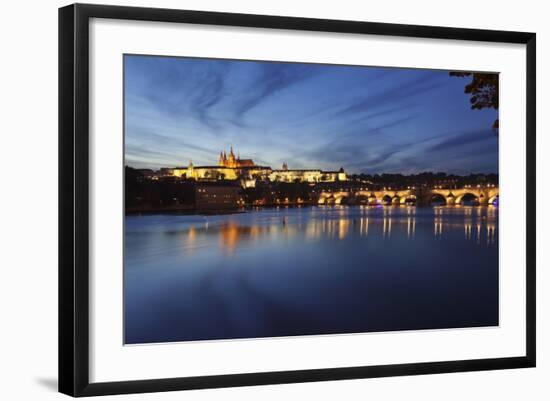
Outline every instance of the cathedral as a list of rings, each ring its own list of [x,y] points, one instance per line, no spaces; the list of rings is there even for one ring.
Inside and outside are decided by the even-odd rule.
[[[219,167],[237,168],[250,167],[254,167],[255,165],[252,159],[241,159],[239,154],[236,158],[231,145],[230,151],[228,156],[225,151],[220,152],[218,163]]]

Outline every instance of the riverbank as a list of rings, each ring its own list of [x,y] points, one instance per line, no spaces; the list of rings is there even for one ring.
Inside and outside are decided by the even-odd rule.
[[[184,207],[174,207],[152,208],[149,207],[145,208],[144,207],[138,208],[125,208],[125,215],[129,216],[134,215],[143,215],[166,214],[193,215],[227,215],[232,214],[245,213],[245,208],[231,209],[199,209],[192,207],[182,206]]]
[[[124,210],[126,215],[170,214],[193,215],[227,215],[245,213],[253,211],[265,209],[267,210],[271,209],[304,208],[321,207],[325,208],[336,207],[348,207],[387,208],[408,208],[412,207],[425,209],[426,208],[450,208],[473,207],[477,208],[498,207],[497,205],[481,205],[477,204],[465,205],[456,205],[434,204],[425,205],[403,204],[368,204],[342,204],[338,205],[332,204],[292,203],[286,204],[260,205],[247,205],[240,208],[230,209],[198,209],[193,206],[180,206],[157,208],[133,208]]]

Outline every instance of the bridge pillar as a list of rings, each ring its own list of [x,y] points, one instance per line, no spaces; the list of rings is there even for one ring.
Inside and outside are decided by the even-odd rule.
[[[484,193],[480,193],[479,197],[478,198],[479,204],[482,206],[486,206],[488,205],[488,201],[489,199]]]
[[[430,189],[419,187],[412,191],[411,193],[416,196],[416,206],[429,206],[431,201],[432,193]]]
[[[455,205],[456,199],[452,194],[449,194],[446,198],[446,204],[447,206],[451,206]]]

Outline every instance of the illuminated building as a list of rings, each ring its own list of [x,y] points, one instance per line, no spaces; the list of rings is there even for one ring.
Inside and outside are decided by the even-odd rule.
[[[181,178],[185,178],[200,181],[232,180],[237,180],[239,171],[236,168],[215,166],[194,166],[191,160],[187,167],[181,167],[162,169],[163,175],[175,176]]]
[[[236,158],[231,145],[229,156],[227,156],[225,151],[220,152],[219,160],[218,163],[220,167],[238,168],[242,168],[255,167],[255,164],[252,159],[241,159],[239,154]]]
[[[239,155],[235,156],[232,146],[228,154],[224,151],[220,152],[217,165],[205,166],[195,166],[191,161],[187,167],[166,168],[161,169],[161,173],[166,176],[172,176],[199,181],[240,180],[242,186],[246,188],[250,187],[254,187],[257,181],[272,182],[304,182],[311,183],[328,182],[347,181],[347,176],[343,168],[337,171],[325,171],[318,169],[289,169],[287,164],[283,163],[282,169],[272,169],[268,166],[262,166],[256,165],[252,159],[241,159]]]
[[[347,181],[347,176],[343,168],[337,171],[325,171],[318,169],[289,169],[285,162],[281,170],[273,170],[269,176],[269,180],[275,182],[306,182],[311,183],[326,182]]]

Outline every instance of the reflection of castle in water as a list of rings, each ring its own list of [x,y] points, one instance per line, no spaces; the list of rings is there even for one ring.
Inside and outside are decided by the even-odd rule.
[[[366,206],[359,208],[359,215],[349,215],[344,207],[335,213],[334,209],[318,209],[304,221],[298,213],[291,221],[286,215],[269,216],[252,224],[243,224],[236,221],[230,221],[215,225],[207,223],[193,226],[186,230],[186,249],[193,249],[199,235],[218,235],[220,248],[231,255],[239,246],[266,238],[283,239],[301,236],[308,240],[332,239],[341,241],[352,235],[363,239],[380,237],[385,240],[389,240],[393,237],[398,238],[402,235],[408,240],[415,240],[419,218],[423,223],[422,227],[429,227],[429,216],[424,215],[417,218],[415,207],[408,207],[398,213],[390,207],[383,209],[381,214],[372,213],[373,209]],[[452,213],[453,209],[433,208],[433,236],[438,239],[443,239],[448,235],[464,232],[464,240],[474,241],[478,244],[494,245],[497,241],[498,209],[490,207],[484,215],[480,208],[462,208],[462,214]]]

